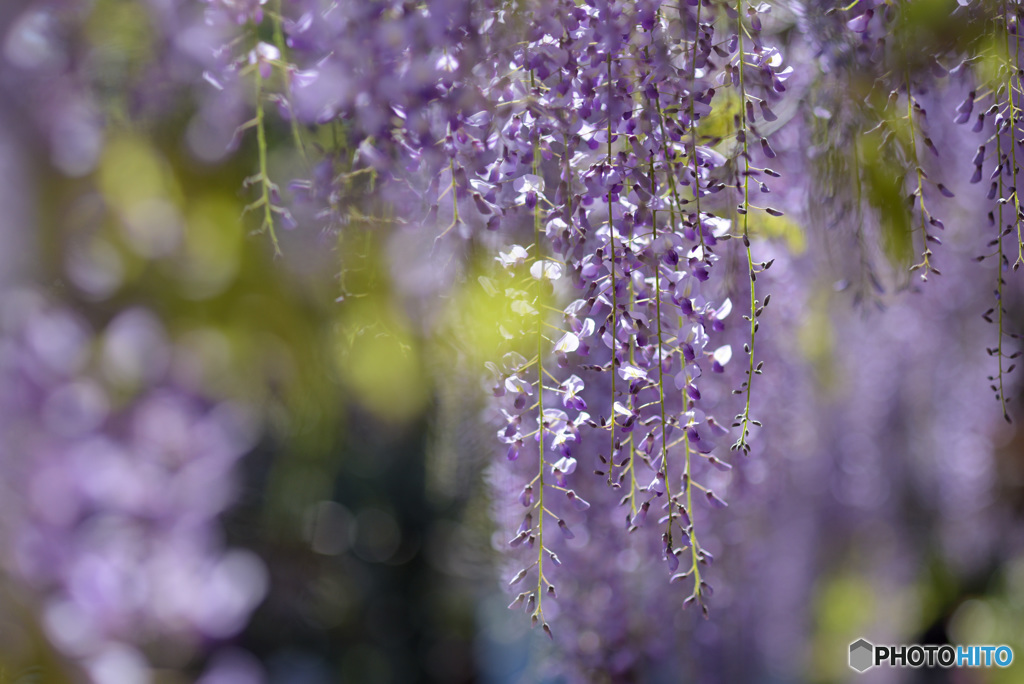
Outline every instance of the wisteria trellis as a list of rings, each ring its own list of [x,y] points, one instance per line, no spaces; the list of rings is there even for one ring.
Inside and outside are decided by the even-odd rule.
[[[988,251],[977,258],[988,268],[995,297],[984,318],[997,326],[990,381],[1008,421],[1015,342],[1004,301],[1008,273],[1024,260],[1023,216],[1017,191],[1020,103],[1020,8],[1016,2],[789,2],[618,0],[241,1],[149,1],[168,36],[166,60],[201,102],[192,127],[230,147],[255,139],[257,166],[246,185],[261,227],[278,251],[280,229],[429,233],[435,260],[488,249],[495,269],[479,281],[501,313],[502,353],[488,363],[499,462],[494,465],[499,525],[506,525],[514,600],[550,635],[558,632],[549,597],[580,600],[581,545],[558,547],[584,527],[592,540],[610,526],[639,539],[669,581],[686,583],[677,603],[707,608],[711,555],[700,535],[716,521],[700,508],[722,509],[734,464],[758,447],[758,398],[764,361],[786,363],[787,334],[761,332],[780,237],[851,243],[850,282],[858,298],[879,296],[888,262],[925,280],[941,275],[944,200],[989,178],[972,220],[988,218]],[[270,135],[287,140],[306,174],[284,190],[270,176]],[[87,64],[82,64],[70,97],[82,97],[80,125],[101,135]],[[67,1],[42,8],[51,30],[72,29],[84,10]],[[966,153],[947,131],[952,121],[978,136],[963,174],[956,167]],[[67,155],[57,107],[48,125],[57,159]],[[67,168],[90,167],[87,148]],[[39,64],[25,58],[26,83]]]

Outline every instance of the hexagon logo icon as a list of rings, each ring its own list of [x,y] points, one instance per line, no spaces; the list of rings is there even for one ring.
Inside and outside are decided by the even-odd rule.
[[[859,672],[863,673],[873,666],[873,645],[862,638],[850,644],[849,659],[849,663],[850,667]]]

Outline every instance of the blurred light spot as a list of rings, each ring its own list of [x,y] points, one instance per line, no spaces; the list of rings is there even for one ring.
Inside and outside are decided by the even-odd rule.
[[[133,385],[155,381],[164,374],[170,359],[170,351],[162,324],[154,314],[145,309],[135,308],[119,314],[108,326],[105,332],[102,353],[102,364],[105,375],[112,381],[126,385]]]
[[[321,501],[310,508],[307,512],[307,539],[315,552],[325,555],[340,555],[350,548],[354,535],[355,520],[348,510],[344,506],[332,501]]]
[[[497,358],[507,349],[509,342],[502,332],[503,324],[509,324],[508,312],[513,303],[513,282],[510,275],[503,270],[497,273],[490,273],[490,264],[483,263],[475,265],[474,271],[480,274],[475,278],[469,277],[465,286],[455,289],[453,298],[449,299],[446,314],[450,333],[460,350],[464,349],[476,365],[481,365],[487,360]],[[529,336],[515,335],[512,341],[513,348],[525,354]]]
[[[119,211],[125,211],[136,204],[166,195],[170,179],[162,159],[154,149],[143,139],[125,136],[112,139],[105,149],[99,171],[98,184],[108,203]]]
[[[593,631],[588,630],[581,633],[578,640],[580,651],[586,654],[593,654],[597,653],[601,645],[600,637]]]
[[[56,39],[53,13],[44,8],[35,8],[25,12],[15,20],[7,34],[4,44],[4,55],[11,64],[23,69],[41,69],[53,71],[63,67],[67,59],[60,41]]]
[[[985,601],[978,599],[969,599],[959,606],[950,621],[950,635],[953,643],[972,644],[983,644],[996,643],[998,638],[997,631],[997,619],[992,609]]]
[[[1024,556],[1018,556],[1007,564],[1004,571],[1006,579],[1007,593],[1016,605],[1024,605]],[[1024,627],[1024,623],[1020,626]]]
[[[58,435],[73,437],[91,431],[100,425],[106,417],[109,406],[106,395],[97,383],[89,380],[83,380],[62,386],[52,393],[47,399],[43,408],[43,416],[47,429]]]
[[[174,379],[183,386],[197,392],[208,393],[216,384],[218,377],[230,369],[232,358],[231,344],[228,338],[217,329],[208,327],[190,331],[184,334],[178,339],[174,349],[173,370]]]
[[[100,115],[91,101],[66,99],[58,104],[59,111],[50,131],[50,140],[52,161],[59,170],[68,176],[79,177],[91,172],[96,164],[103,146],[103,129]]]
[[[162,392],[147,398],[136,410],[132,422],[132,436],[136,444],[146,445],[149,458],[159,458],[162,464],[172,469],[184,465],[190,461],[197,462],[194,443],[202,443],[204,460],[219,451],[218,447],[223,447],[223,443],[214,443],[210,436],[200,435],[194,410],[177,395]]]
[[[346,303],[344,317],[338,328],[338,353],[337,360],[341,376],[350,389],[351,397],[385,421],[400,422],[411,418],[422,409],[428,399],[426,381],[419,353],[418,341],[409,332],[401,315],[381,297],[367,297]]]
[[[154,197],[135,203],[125,209],[123,225],[124,235],[134,251],[141,257],[152,259],[170,256],[176,249],[181,239],[182,227],[182,219],[178,210],[172,203],[162,197]]]
[[[80,513],[80,494],[72,472],[58,463],[50,463],[39,466],[28,486],[28,496],[34,510],[41,521],[57,526],[72,524]]]
[[[256,445],[260,437],[260,418],[251,408],[246,405],[229,401],[225,401],[214,407],[208,415],[206,422],[217,431],[233,454],[243,454],[253,449]]]
[[[398,526],[392,515],[382,510],[374,508],[366,508],[359,512],[357,519],[357,536],[354,550],[357,556],[363,560],[373,563],[380,563],[389,559],[397,550],[401,541],[401,534]]]
[[[728,488],[733,478],[734,470],[722,471],[715,469],[710,469],[705,477],[704,485],[713,490],[717,496],[727,500],[728,492]]]
[[[200,628],[211,637],[226,638],[236,634],[247,625],[250,614],[265,596],[269,581],[267,569],[260,558],[253,553],[242,550],[231,550],[226,553],[209,575],[205,589],[207,598]]]
[[[54,312],[34,316],[28,325],[27,336],[30,347],[41,360],[54,371],[71,375],[78,370],[84,362],[88,352],[89,332],[83,323],[68,313]]]
[[[751,460],[744,463],[744,468],[747,481],[751,484],[757,485],[764,482],[768,475],[768,468],[766,464],[763,460]]]
[[[190,203],[185,222],[184,253],[180,271],[186,295],[198,299],[217,295],[231,283],[239,269],[241,247],[244,239],[240,208],[227,199],[213,196],[199,199]]]
[[[216,119],[204,113],[200,113],[193,117],[188,126],[185,134],[189,150],[193,156],[204,163],[211,164],[222,161],[232,152],[231,143],[236,131],[236,125],[230,123],[230,117],[225,117],[226,121]]]
[[[88,669],[94,684],[145,684],[151,681],[150,672],[145,657],[135,649],[122,644],[110,644],[102,652],[90,661]]]
[[[640,563],[639,555],[632,549],[625,549],[617,554],[617,564],[621,572],[626,573],[632,573],[639,567]]]
[[[48,636],[56,646],[68,654],[74,656],[82,656],[94,650],[97,644],[99,636],[90,620],[83,610],[70,601],[62,600],[49,603],[45,609],[43,617],[43,624]]]
[[[139,505],[150,494],[139,485],[137,472],[130,467],[131,459],[122,447],[106,437],[95,436],[87,440],[76,443],[68,457],[68,461],[74,470],[77,484],[86,496],[98,501],[108,501],[110,505],[131,509]]]
[[[85,21],[84,32],[90,46],[91,60],[103,84],[115,82],[121,84],[136,77],[138,70],[151,63],[155,46],[160,45],[160,41],[153,33],[158,21],[157,16],[149,14],[146,4],[153,6],[158,3],[128,3],[117,0],[93,0],[93,9]]]
[[[876,592],[867,579],[859,575],[851,575],[822,579],[816,603],[816,610],[820,627],[819,639],[823,640],[834,639],[839,634],[845,639],[850,633],[859,633],[868,627],[876,609]],[[822,666],[838,668],[840,666],[823,662]],[[823,661],[827,656],[821,655]]]
[[[120,287],[124,277],[124,266],[121,257],[115,248],[107,241],[98,237],[85,242],[74,244],[67,249],[65,268],[67,275],[74,285],[85,294],[95,299],[104,299],[110,296]]]
[[[596,606],[601,606],[605,605],[612,600],[613,592],[611,588],[606,584],[602,584],[589,593],[589,598],[592,604]]]

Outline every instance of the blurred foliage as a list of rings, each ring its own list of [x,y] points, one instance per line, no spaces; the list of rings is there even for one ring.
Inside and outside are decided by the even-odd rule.
[[[403,423],[424,412],[428,399],[428,387],[420,340],[414,333],[407,317],[399,308],[390,290],[388,275],[379,244],[380,234],[370,229],[360,230],[352,227],[344,257],[346,295],[339,305],[335,323],[335,362],[341,380],[350,396],[370,410],[379,421]]]
[[[816,623],[814,643],[810,645],[808,668],[814,681],[831,682],[843,680],[849,671],[845,657],[837,657],[837,653],[845,656],[852,635],[869,634],[877,607],[877,593],[868,578],[852,572],[846,572],[822,579],[819,583],[814,608]]]
[[[730,140],[730,144],[734,144],[735,132],[734,119],[741,114],[740,98],[738,94],[730,89],[725,89],[716,92],[711,113],[701,119],[698,126],[698,133],[702,140],[721,141]]]
[[[914,255],[913,250],[912,217],[903,195],[904,175],[901,165],[893,164],[893,157],[886,155],[886,151],[891,152],[892,148],[884,145],[881,133],[875,132],[861,137],[858,142],[858,153],[862,167],[865,198],[878,214],[881,231],[881,247],[892,263],[898,267],[908,267]]]
[[[751,207],[752,210],[749,215],[749,229],[751,234],[773,240],[780,241],[785,247],[786,251],[797,258],[807,250],[807,242],[805,233],[802,227],[787,216],[776,216],[769,214],[762,209]]]
[[[1014,651],[1014,661],[1010,667],[981,669],[977,670],[977,681],[983,684],[1011,684],[1024,680],[1024,614],[1024,556],[1019,555],[1010,559],[996,571],[984,594],[970,597],[960,603],[951,617],[949,625],[950,636],[952,643],[1009,645]]]
[[[835,389],[839,380],[834,357],[835,342],[830,309],[833,304],[832,293],[821,287],[810,299],[802,325],[796,332],[796,340],[801,356],[809,362],[815,370],[818,381],[823,389]]]
[[[144,78],[147,70],[153,67],[153,60],[156,55],[157,34],[152,24],[152,19],[144,4],[133,0],[96,0],[92,10],[85,19],[83,35],[88,49],[92,51],[95,67],[90,76],[95,79],[96,91],[100,96],[107,115],[115,121],[126,122],[132,119],[131,87]]]
[[[955,0],[916,0],[899,4],[895,25],[891,33],[890,44],[889,67],[895,71],[900,72],[931,69],[934,62],[933,55],[953,53],[965,50],[979,37],[982,22],[965,22],[956,11],[959,3]],[[995,3],[983,3],[978,3],[984,10],[993,11]]]

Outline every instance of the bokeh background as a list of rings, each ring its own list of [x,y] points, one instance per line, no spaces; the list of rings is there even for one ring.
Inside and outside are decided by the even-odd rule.
[[[229,458],[229,491],[212,508],[209,553],[245,552],[250,574],[227,574],[226,585],[247,587],[234,628],[142,638],[138,651],[77,656],[51,579],[27,576],[20,535],[35,524],[14,490],[35,480],[25,441],[45,409],[21,401],[29,390],[8,383],[9,420],[0,456],[10,512],[0,543],[0,682],[272,682],[281,684],[562,681],[546,663],[560,656],[525,616],[506,609],[502,531],[492,518],[499,492],[488,468],[497,456],[481,372],[494,322],[473,287],[430,273],[437,263],[413,258],[432,244],[364,227],[338,233],[297,230],[281,233],[281,257],[243,209],[250,198],[242,187],[257,161],[252,135],[230,148],[231,116],[174,82],[179,66],[160,46],[169,39],[141,3],[124,0],[90,2],[83,30],[72,34],[46,22],[59,4],[8,0],[0,6],[0,313],[8,340],[28,325],[32,353],[89,357],[74,368],[104,386],[111,416],[165,386],[206,406],[229,405],[244,413],[245,432]],[[663,660],[639,668],[637,682],[966,682],[1011,684],[1024,676],[1024,433],[1004,422],[989,393],[984,349],[993,334],[979,319],[991,288],[968,285],[981,277],[968,265],[977,241],[968,231],[950,241],[945,279],[859,304],[843,285],[842,246],[792,227],[773,237],[780,265],[765,334],[775,337],[774,379],[763,397],[764,449],[738,466],[730,508],[714,519],[720,589],[706,622],[664,586],[669,623],[679,636]],[[1006,670],[853,672],[846,667],[847,644],[862,635],[877,643],[1006,643],[1019,660]],[[302,165],[281,122],[270,126],[272,175],[285,183]],[[45,516],[71,489],[32,483],[31,514]],[[72,328],[31,324],[56,312],[74,321]],[[202,574],[178,590],[196,595],[213,580]],[[965,189],[958,212],[969,213],[972,195]],[[77,346],[61,347],[62,336],[80,336]],[[395,255],[409,255],[411,267],[396,267]],[[1024,330],[1024,307],[1011,317]],[[94,629],[131,629],[132,621]],[[582,631],[581,650],[597,638]],[[437,297],[412,296],[423,286]]]

